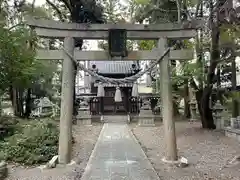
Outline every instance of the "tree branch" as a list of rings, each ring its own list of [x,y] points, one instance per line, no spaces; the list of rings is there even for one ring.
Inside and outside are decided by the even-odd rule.
[[[202,2],[202,0],[198,0],[198,1],[195,13],[195,19],[198,15],[199,9]]]
[[[55,4],[52,4],[54,3],[49,0],[46,0],[46,1],[56,12],[57,13],[60,20],[61,21],[63,22],[64,20],[63,16],[61,12]]]
[[[33,0],[32,3],[32,12],[34,12],[35,5],[35,1],[37,0]]]
[[[199,89],[196,83],[192,77],[189,82],[190,82],[191,87],[195,89],[195,90],[199,90]]]

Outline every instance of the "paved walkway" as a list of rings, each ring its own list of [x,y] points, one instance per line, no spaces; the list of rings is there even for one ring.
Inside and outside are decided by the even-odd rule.
[[[84,180],[160,180],[153,168],[151,164],[145,155],[143,151],[130,130],[127,124],[106,123],[104,125],[97,143],[96,144],[84,173],[81,179]]]

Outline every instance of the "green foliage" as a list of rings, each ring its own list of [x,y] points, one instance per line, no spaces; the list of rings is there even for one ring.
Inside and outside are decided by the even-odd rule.
[[[18,7],[18,3],[14,4],[14,8],[16,5],[16,9],[12,8],[9,9],[10,4],[2,2],[1,6],[0,19],[1,19],[0,26],[0,72],[1,70],[0,79],[0,91],[4,93],[11,86],[22,90],[34,87],[41,80],[51,79],[53,72],[52,68],[49,64],[45,62],[41,62],[35,59],[35,49],[37,46],[38,40],[35,35],[30,29],[23,25],[24,16],[27,15],[38,17],[50,18],[51,14],[43,7],[37,7],[24,1]]]
[[[240,102],[240,92],[236,91],[235,92],[231,92],[230,95],[231,99],[234,100],[238,100],[236,101]]]
[[[145,40],[140,40],[138,44],[139,48],[139,50],[152,50],[155,46],[156,48],[156,41],[152,40],[147,40],[149,41]]]
[[[2,72],[0,75],[0,90],[4,92],[9,86],[11,86],[23,89],[26,88],[34,88],[42,91],[43,89],[47,90],[52,89],[52,84],[51,80],[57,67],[56,63],[50,63],[46,61],[38,61],[35,57],[36,54],[34,48],[35,50],[37,40],[35,35],[25,28],[20,27],[12,31],[8,31],[10,30],[4,28],[0,28],[0,57],[1,55],[0,64],[0,71]],[[32,48],[28,48],[30,43],[31,43]],[[46,94],[52,94],[51,92]]]
[[[18,127],[17,124],[19,121],[15,118],[11,118],[3,116],[1,117],[0,118],[0,140],[2,140],[6,137],[13,135],[17,128]]]
[[[150,0],[135,0],[136,3],[142,5],[146,5],[150,3]]]
[[[29,78],[32,79],[28,76],[33,74],[35,69],[34,65],[37,63],[35,61],[34,63],[35,51],[28,49],[29,45],[27,42],[33,41],[34,42],[35,41],[35,37],[30,35],[29,31],[27,29],[23,28],[19,28],[13,31],[9,31],[9,30],[2,27],[0,27],[0,57],[1,57],[0,61],[1,67],[0,65],[0,70],[2,73],[0,75],[0,89],[4,89],[8,87],[9,87],[10,83],[11,85],[22,86],[27,85],[29,82]]]
[[[135,0],[137,5],[138,5],[138,8],[136,8],[135,19],[139,22],[144,22],[142,21],[147,20],[151,23],[157,23],[170,22],[177,21],[177,6],[176,1],[170,1],[162,0],[164,1],[146,0]]]
[[[56,123],[49,119],[47,120],[36,120],[28,121],[20,123],[19,127],[15,134],[9,137],[4,139],[4,141],[0,143],[0,151],[4,160],[18,163],[26,165],[40,164],[49,161],[53,156],[57,154],[58,150],[58,141],[59,131]]]
[[[122,20],[123,18],[122,13],[121,15],[122,11],[119,9],[121,9],[121,5],[119,1],[117,0],[103,0],[102,3],[102,4],[104,7],[104,14],[105,18],[108,23],[116,23]]]
[[[33,9],[32,4],[28,3],[27,3],[23,5],[21,9],[21,10],[23,14],[23,16],[28,15],[40,18],[49,18],[51,17],[51,13],[53,13],[47,9],[46,8],[42,6],[43,7],[38,6],[34,6],[34,7]]]
[[[194,7],[200,2],[197,0],[187,0],[186,3],[187,6],[190,7]]]

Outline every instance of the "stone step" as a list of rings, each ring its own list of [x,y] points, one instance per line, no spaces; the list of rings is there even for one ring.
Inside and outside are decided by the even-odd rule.
[[[124,123],[128,123],[128,115],[106,115],[108,116],[103,116],[103,122],[106,123],[122,123],[120,124]]]

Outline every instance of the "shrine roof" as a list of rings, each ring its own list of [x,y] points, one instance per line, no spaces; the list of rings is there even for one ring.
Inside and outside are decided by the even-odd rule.
[[[90,61],[90,67],[95,64],[99,74],[131,74],[130,68],[131,69],[132,68],[132,64],[135,64],[136,66],[136,70],[140,70],[140,68],[139,63],[138,63],[135,61]]]

